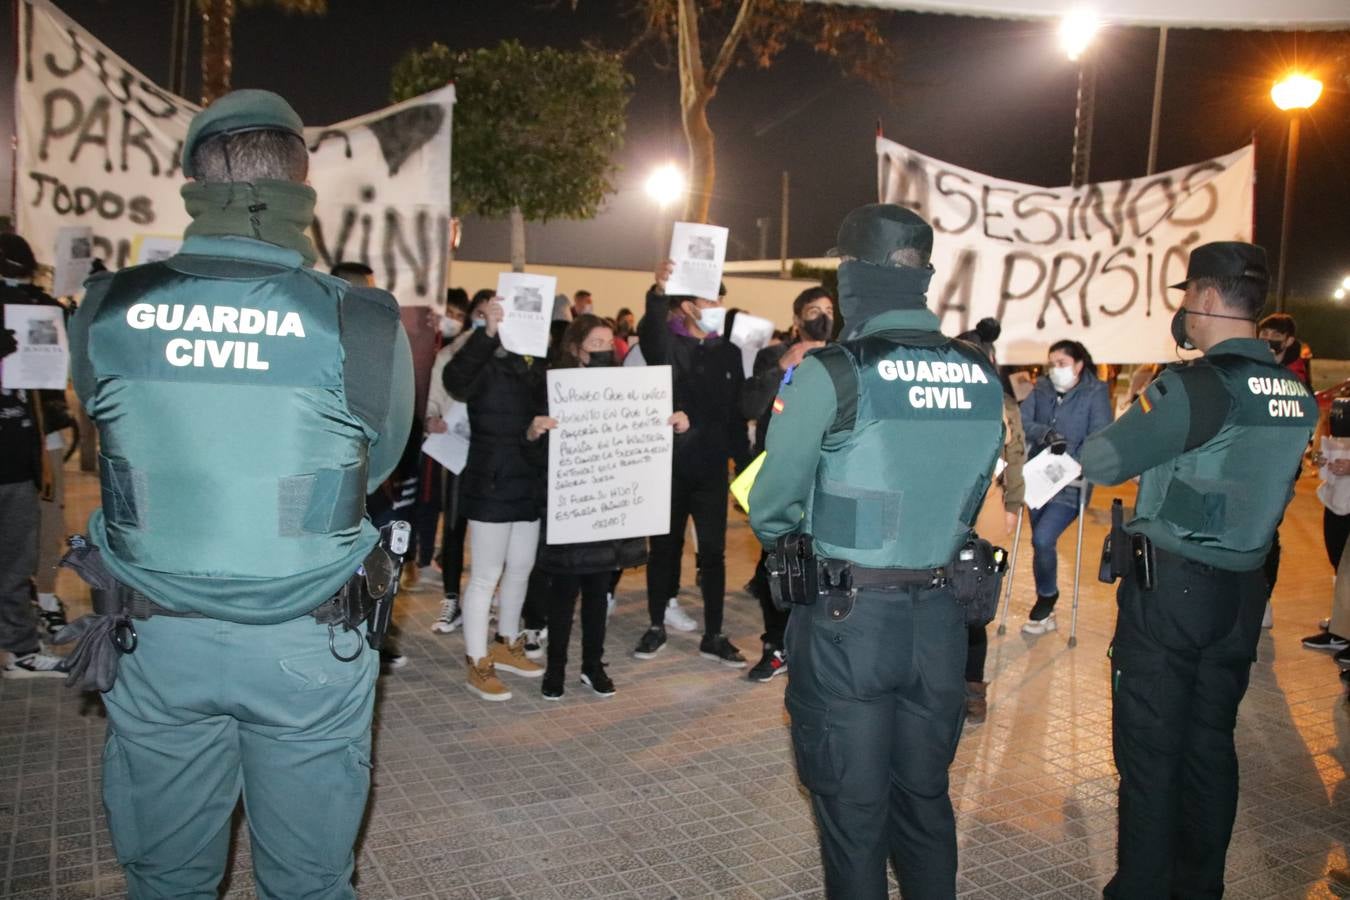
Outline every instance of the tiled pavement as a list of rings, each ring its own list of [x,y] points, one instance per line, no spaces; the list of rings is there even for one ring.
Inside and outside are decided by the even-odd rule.
[[[761,686],[696,655],[696,638],[672,632],[671,646],[653,662],[638,662],[628,655],[645,623],[640,574],[626,574],[607,646],[618,697],[602,701],[571,682],[563,704],[543,703],[534,683],[508,677],[517,697],[505,704],[482,704],[463,690],[462,637],[430,635],[437,595],[413,592],[399,602],[409,667],[382,679],[376,735],[375,789],[358,857],[358,887],[364,898],[764,898],[821,896],[821,876],[811,815],[792,772],[782,700],[783,679]],[[1110,753],[1106,646],[1114,616],[1108,588],[1085,579],[1077,648],[1066,647],[1066,630],[1034,640],[1020,635],[1016,614],[1006,637],[990,636],[991,711],[986,724],[968,727],[951,774],[962,848],[959,890],[968,898],[1095,898],[1113,869],[1116,781]],[[1330,571],[1321,549],[1320,508],[1305,482],[1284,525],[1285,562],[1276,596],[1276,626],[1264,636],[1237,732],[1244,784],[1228,867],[1229,898],[1321,898],[1350,895],[1327,880],[1327,870],[1345,867],[1350,827],[1350,720],[1331,661],[1297,645],[1327,609]],[[69,692],[53,681],[0,681],[0,897],[21,900],[124,896],[101,810],[98,768],[104,721],[98,700]],[[746,594],[729,597],[728,631],[747,653],[757,655],[758,609]],[[744,517],[733,513],[728,584],[744,584],[755,560]],[[228,897],[254,897],[245,830],[238,828]],[[95,494],[89,475],[73,474],[70,521],[82,522]],[[1087,530],[1088,560],[1099,545],[1110,491],[1097,494]],[[1014,607],[1025,614],[1031,574],[1024,554]],[[85,606],[79,587],[63,572],[62,594]],[[1072,556],[1072,529],[1061,544],[1065,579]]]

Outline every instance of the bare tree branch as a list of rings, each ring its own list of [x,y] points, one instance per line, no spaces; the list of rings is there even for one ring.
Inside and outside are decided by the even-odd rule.
[[[756,0],[743,0],[738,13],[722,44],[716,60],[706,76],[706,83],[709,88],[715,88],[735,60],[737,50],[752,21]]]

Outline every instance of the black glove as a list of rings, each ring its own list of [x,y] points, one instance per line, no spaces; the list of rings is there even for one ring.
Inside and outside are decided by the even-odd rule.
[[[1049,450],[1052,454],[1061,455],[1067,452],[1067,439],[1056,431],[1049,431],[1046,436],[1046,442]]]
[[[18,347],[14,329],[9,329],[0,329],[0,359],[4,358],[16,351]]]

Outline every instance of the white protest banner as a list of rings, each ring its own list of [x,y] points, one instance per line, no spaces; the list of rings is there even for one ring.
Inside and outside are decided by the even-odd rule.
[[[158,261],[172,257],[180,251],[183,242],[182,238],[163,235],[138,235],[133,239],[131,258],[131,263],[136,265]]]
[[[550,327],[557,277],[509,272],[499,274],[497,292],[505,311],[505,317],[499,326],[499,335],[503,348],[513,353],[543,358],[547,356]]]
[[[45,389],[64,390],[67,383],[69,352],[64,320],[64,310],[58,306],[19,304],[4,304],[4,328],[13,330],[18,347],[0,363],[0,387],[7,389]]]
[[[550,416],[560,423],[549,435],[547,521],[546,542],[553,545],[666,534],[669,529],[673,433],[668,421],[672,413],[671,369],[668,365],[634,368],[554,369],[546,374]]]
[[[58,229],[54,255],[54,270],[51,289],[52,295],[59,297],[72,296],[80,292],[92,266],[92,229],[87,226],[68,226]]]
[[[741,350],[745,375],[748,379],[753,373],[753,366],[756,355],[772,340],[775,327],[773,322],[744,312],[737,312],[728,338]]]
[[[1168,325],[1182,294],[1166,287],[1183,279],[1190,248],[1214,240],[1252,240],[1254,149],[1250,145],[1228,155],[1148,177],[1070,187],[1047,188],[1000,180],[928,157],[881,137],[877,143],[880,200],[908,206],[934,226],[933,278],[928,294],[930,307],[942,320],[942,330],[950,335],[966,331],[987,315],[1002,322],[999,361],[1012,364],[1043,363],[1049,344],[1066,337],[1084,342],[1098,362],[1135,363],[1176,360],[1177,354]]]
[[[1025,504],[1032,509],[1039,509],[1051,500],[1059,492],[1073,483],[1082,472],[1081,465],[1072,457],[1066,453],[1054,454],[1048,448],[1024,463],[1023,472],[1025,483]]]
[[[693,223],[677,222],[673,225],[670,258],[675,264],[674,271],[665,287],[666,294],[673,296],[691,296],[716,300],[719,294],[729,232],[727,228]]]
[[[86,224],[93,228],[93,254],[113,270],[134,263],[133,246],[138,235],[181,235],[189,221],[179,191],[184,181],[180,167],[181,146],[196,105],[161,89],[46,0],[20,0],[16,181],[17,228],[39,252],[52,253],[60,227]],[[309,180],[319,195],[312,235],[323,271],[339,261],[359,261],[373,268],[377,286],[390,290],[403,305],[442,304],[449,233],[450,128],[454,91],[450,86],[412,100],[332,126],[305,129],[311,155]]]

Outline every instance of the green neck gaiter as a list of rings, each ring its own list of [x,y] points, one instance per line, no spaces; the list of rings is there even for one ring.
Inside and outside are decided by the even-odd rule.
[[[838,279],[840,310],[851,336],[856,335],[869,319],[886,312],[909,309],[927,309],[926,291],[933,276],[932,268],[881,266],[851,259],[838,267]]]
[[[313,221],[316,193],[307,185],[290,181],[259,180],[255,182],[187,182],[181,189],[187,211],[193,220],[184,233],[188,237],[234,235],[265,241],[300,253],[306,264],[311,266],[318,260],[313,246],[305,231]]]

